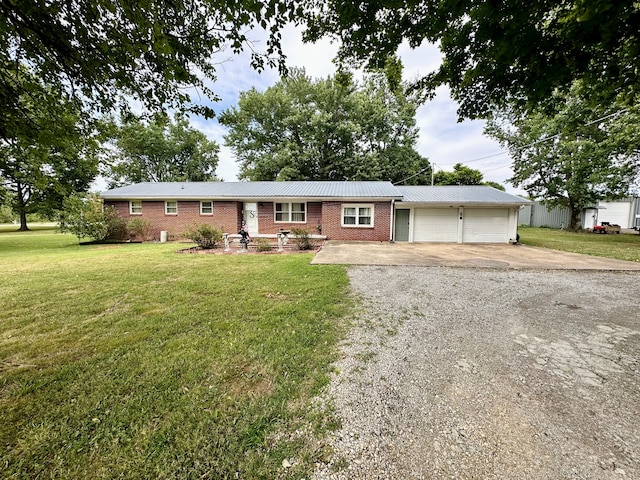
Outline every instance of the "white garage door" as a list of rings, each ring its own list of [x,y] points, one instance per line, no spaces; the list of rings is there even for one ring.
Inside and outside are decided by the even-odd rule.
[[[413,242],[457,242],[458,234],[458,213],[457,209],[417,209],[414,210],[414,221]]]
[[[603,221],[619,225],[623,228],[629,228],[630,207],[631,207],[630,202],[599,202],[598,219],[599,224]]]
[[[463,223],[463,243],[507,243],[509,240],[508,230],[509,210],[496,208],[494,209],[465,209]]]

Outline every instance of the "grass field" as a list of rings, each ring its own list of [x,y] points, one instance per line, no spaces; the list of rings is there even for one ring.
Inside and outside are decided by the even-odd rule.
[[[0,468],[3,478],[308,478],[312,464],[322,455],[313,436],[332,425],[331,413],[318,407],[310,408],[310,400],[328,380],[327,374],[351,306],[346,296],[348,281],[344,267],[308,265],[312,255],[175,255],[176,244],[79,245],[75,237],[45,230],[22,233],[0,233]],[[293,465],[285,469],[283,459]]]
[[[520,242],[527,245],[571,252],[631,261],[640,262],[640,234],[596,234],[588,232],[572,232],[561,230],[520,226],[518,230],[520,235]]]
[[[344,267],[308,265],[312,255],[176,255],[176,244],[78,245],[77,238],[45,229],[17,233],[10,227],[0,232],[0,468],[2,478],[131,478],[309,478],[313,463],[324,455],[316,438],[335,421],[326,407],[311,407],[311,400],[328,379],[327,375],[352,306],[346,296],[348,281]],[[521,242],[525,244],[640,262],[640,235],[602,235],[520,227]]]

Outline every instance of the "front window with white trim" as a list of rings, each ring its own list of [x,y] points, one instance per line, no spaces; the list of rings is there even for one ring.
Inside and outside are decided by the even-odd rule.
[[[142,201],[131,201],[129,202],[130,210],[130,214],[133,215],[141,215],[142,213]]]
[[[274,203],[274,221],[277,223],[306,223],[306,203],[302,202],[289,202],[287,203]]]
[[[165,214],[170,215],[176,215],[178,212],[178,202],[176,201],[165,201]]]
[[[213,213],[213,202],[211,201],[201,201],[200,204],[200,214],[203,215],[212,215]]]
[[[365,227],[372,228],[374,225],[374,204],[346,204],[342,206],[342,227]]]

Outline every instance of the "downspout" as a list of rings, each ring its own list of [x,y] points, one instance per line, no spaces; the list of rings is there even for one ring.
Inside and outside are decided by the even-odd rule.
[[[392,199],[391,202],[390,223],[390,234],[389,241],[393,243],[394,241],[394,232],[395,212],[394,207],[395,199]]]

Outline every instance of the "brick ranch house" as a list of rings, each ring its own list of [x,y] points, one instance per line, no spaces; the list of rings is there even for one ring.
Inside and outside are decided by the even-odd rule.
[[[182,182],[140,183],[106,191],[100,194],[106,205],[112,205],[125,220],[140,217],[150,220],[153,238],[159,238],[162,230],[177,238],[190,225],[197,223],[208,223],[230,234],[237,234],[244,220],[252,237],[274,237],[282,230],[304,228],[311,234],[334,240],[484,243],[509,243],[516,239],[518,209],[532,202],[487,186],[395,186],[388,182],[355,181],[351,182],[292,181],[288,182]]]

